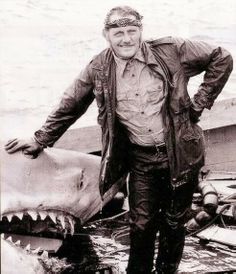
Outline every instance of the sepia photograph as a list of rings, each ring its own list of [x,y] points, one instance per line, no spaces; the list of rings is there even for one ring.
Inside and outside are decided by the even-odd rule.
[[[236,54],[236,1],[232,0],[144,0],[60,0],[56,1],[38,0],[0,0],[0,208],[1,212],[0,225],[1,243],[0,274],[177,274],[236,273],[236,72],[234,66]]]

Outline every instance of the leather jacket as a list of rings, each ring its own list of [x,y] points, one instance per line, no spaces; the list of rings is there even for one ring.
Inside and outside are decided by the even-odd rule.
[[[165,98],[162,110],[165,143],[167,148],[172,184],[175,187],[189,181],[192,173],[204,165],[204,144],[202,131],[191,114],[194,110],[193,103],[190,98],[187,89],[189,78],[199,74],[205,72],[203,81],[193,98],[194,103],[201,109],[210,109],[228,79],[233,67],[233,61],[229,52],[220,47],[215,47],[200,41],[192,41],[169,37],[143,42],[142,49],[144,56],[151,50],[156,60],[156,66],[148,65],[162,76],[165,87]],[[116,66],[112,52],[109,47],[95,57],[87,66],[83,72],[83,77],[78,77],[70,88],[66,90],[59,105],[48,117],[41,129],[35,132],[35,137],[37,141],[45,146],[52,146],[68,128],[74,122],[84,113],[95,98],[99,109],[98,120],[102,130],[102,153],[100,179],[100,189],[102,196],[110,185],[122,177],[127,175],[128,169],[127,157],[126,153],[129,142],[124,130],[115,115],[116,105]]]

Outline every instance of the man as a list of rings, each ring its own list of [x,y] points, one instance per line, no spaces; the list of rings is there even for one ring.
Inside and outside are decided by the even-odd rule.
[[[226,50],[220,47],[213,47],[205,43],[173,38],[169,37],[151,41],[142,41],[142,16],[130,7],[125,6],[112,9],[108,14],[105,20],[105,27],[103,33],[110,47],[104,50],[90,62],[73,84],[65,93],[58,107],[54,110],[40,130],[36,131],[32,140],[27,141],[15,139],[6,143],[6,149],[10,154],[21,149],[28,156],[35,158],[44,147],[51,146],[58,140],[71,124],[84,114],[95,97],[99,109],[98,122],[101,126],[102,132],[102,154],[100,180],[101,195],[106,190],[108,184],[129,173],[130,235],[130,255],[127,269],[127,273],[151,273],[153,268],[154,246],[157,231],[159,231],[159,240],[158,255],[155,265],[157,273],[175,273],[181,260],[184,244],[184,222],[185,214],[191,203],[192,195],[197,184],[198,171],[204,165],[204,152],[202,132],[197,123],[204,108],[210,109],[226,82],[232,70],[232,58]],[[205,71],[204,80],[191,101],[187,91],[187,86],[189,78]]]

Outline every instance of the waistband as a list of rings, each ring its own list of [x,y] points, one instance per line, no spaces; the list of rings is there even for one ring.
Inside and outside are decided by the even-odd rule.
[[[153,146],[142,146],[137,144],[131,143],[131,149],[139,150],[145,152],[149,153],[150,151],[150,153],[155,152],[160,152],[165,153],[167,152],[166,147],[166,145],[164,143],[159,145]]]

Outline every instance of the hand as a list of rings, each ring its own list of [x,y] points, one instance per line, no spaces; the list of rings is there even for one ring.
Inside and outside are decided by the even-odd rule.
[[[198,123],[200,121],[200,117],[202,113],[203,110],[197,110],[192,106],[190,106],[189,114],[190,118],[190,121],[194,123]]]
[[[20,150],[22,150],[23,154],[27,157],[33,159],[38,157],[39,153],[43,151],[43,146],[37,142],[37,141],[32,138],[24,140],[22,139],[17,139],[17,138],[8,141],[5,146],[5,150],[10,154],[14,153]]]

